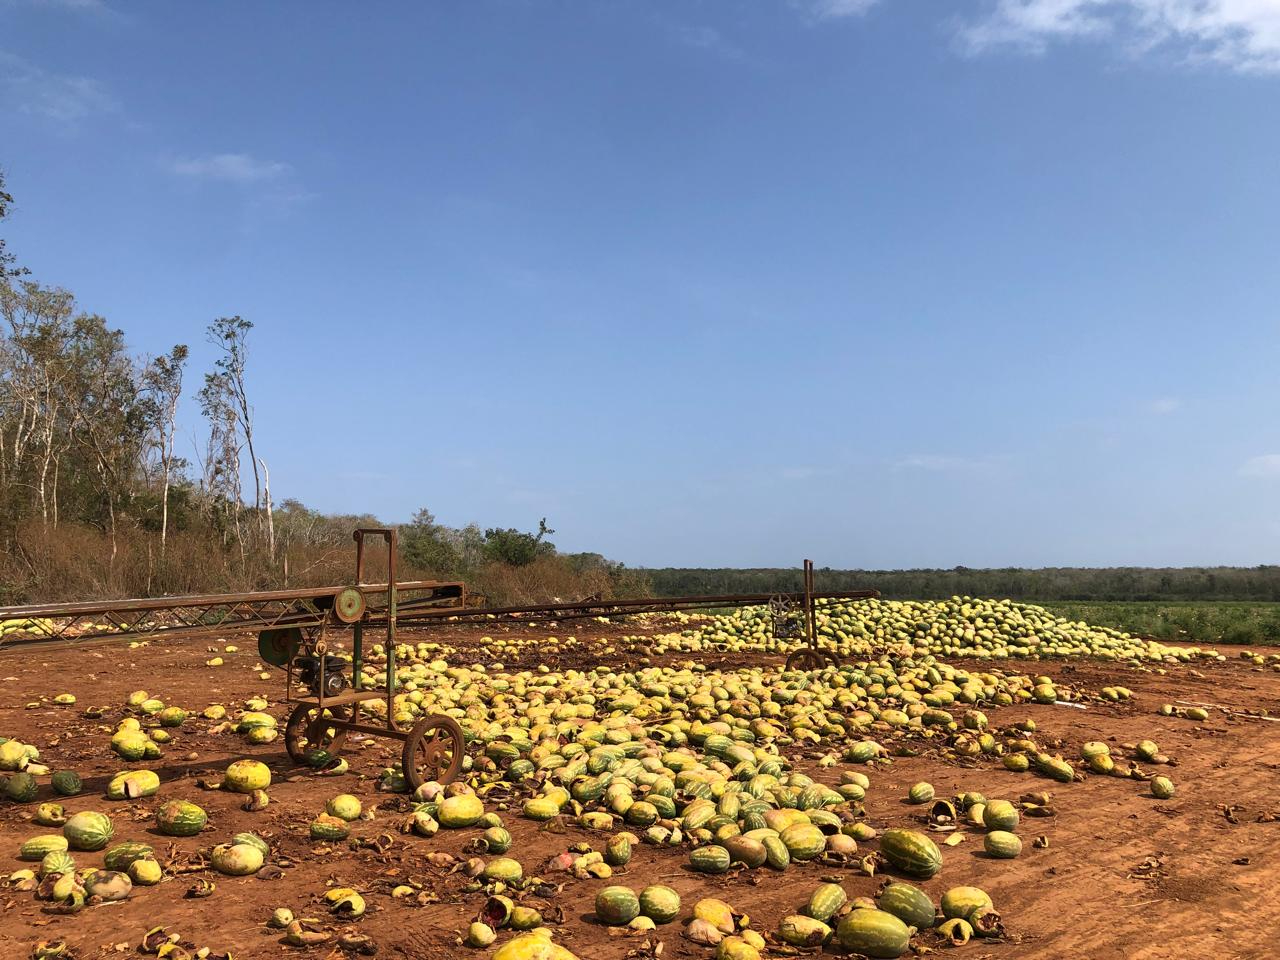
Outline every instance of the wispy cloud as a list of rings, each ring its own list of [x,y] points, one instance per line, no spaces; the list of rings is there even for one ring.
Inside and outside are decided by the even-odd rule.
[[[76,11],[92,12],[96,13],[109,12],[110,10],[105,0],[0,0],[0,7],[24,5],[34,7],[58,8]]]
[[[0,51],[0,103],[6,103],[20,112],[49,119],[65,125],[72,126],[92,115],[116,111],[120,106],[100,82],[89,77],[55,73],[44,69],[14,54]]]
[[[291,173],[292,169],[287,163],[259,160],[246,153],[222,153],[202,157],[190,158],[178,158],[167,163],[168,169],[175,175],[196,179],[216,180],[239,183],[250,183],[275,179]]]
[[[784,481],[799,482],[830,475],[836,472],[834,468],[830,467],[796,465],[782,468],[778,473],[778,477]]]
[[[809,0],[801,4],[806,10],[807,14],[815,19],[824,20],[837,19],[863,15],[880,1],[878,0]]]
[[[378,482],[383,482],[395,479],[392,475],[384,472],[368,471],[358,470],[356,471],[347,471],[337,474],[340,479],[351,481]]]
[[[963,457],[950,455],[925,453],[907,456],[894,461],[892,466],[895,471],[917,471],[937,473],[993,472],[1005,458],[997,457]]]
[[[742,49],[724,37],[720,31],[710,27],[681,25],[672,28],[672,34],[676,41],[682,45],[709,52],[730,59],[743,59],[744,53]]]
[[[1241,476],[1250,477],[1280,477],[1280,454],[1266,454],[1249,458],[1241,466],[1238,471]]]
[[[1147,404],[1147,411],[1152,414],[1157,415],[1169,415],[1175,412],[1181,408],[1182,404],[1181,400],[1175,397],[1166,396],[1154,399]]]
[[[1274,0],[991,0],[984,15],[961,26],[960,39],[969,52],[976,53],[1008,45],[1040,54],[1053,43],[1082,40],[1103,40],[1117,44],[1133,55],[1162,50],[1189,62],[1218,64],[1242,72],[1280,72],[1280,4]]]

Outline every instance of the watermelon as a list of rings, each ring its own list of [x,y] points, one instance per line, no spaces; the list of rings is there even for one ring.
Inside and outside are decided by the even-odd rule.
[[[103,814],[91,811],[82,811],[69,818],[63,828],[63,833],[72,849],[86,851],[94,851],[104,849],[112,838],[114,831],[110,818]]]
[[[610,886],[601,890],[595,897],[595,912],[598,919],[607,926],[624,926],[636,918],[640,913],[639,897],[629,888],[624,886]]]
[[[126,873],[107,870],[100,871],[96,870],[89,872],[84,879],[84,886],[87,895],[101,902],[112,902],[125,899],[132,890],[132,881]]]
[[[484,842],[486,852],[496,854],[502,854],[508,851],[512,843],[512,838],[509,832],[501,827],[492,827],[484,831],[481,838]],[[606,848],[605,858],[608,863],[608,852]]]
[[[816,888],[803,912],[809,916],[825,923],[837,914],[847,901],[847,894],[841,885],[836,883],[823,883]]]
[[[922,890],[910,884],[894,882],[889,884],[880,892],[877,904],[880,909],[896,916],[909,926],[921,930],[930,929],[934,926],[936,910],[930,897]]]
[[[215,869],[224,874],[235,876],[246,876],[257,872],[263,866],[264,858],[260,850],[248,844],[222,844],[214,848],[211,854],[211,862]]]
[[[523,877],[523,869],[519,861],[506,857],[498,857],[487,862],[482,872],[483,879],[487,881],[502,881],[509,884],[518,883]]]
[[[310,823],[310,835],[313,840],[322,841],[339,841],[346,838],[350,832],[346,821],[326,814],[322,814]]]
[[[730,855],[731,863],[741,863],[750,868],[756,868],[764,865],[768,857],[768,852],[761,841],[742,836],[732,836],[723,841],[723,845]]]
[[[237,793],[249,794],[256,790],[267,788],[271,782],[271,771],[267,766],[259,761],[245,759],[233,762],[227,769],[224,780],[224,788]]]
[[[351,794],[341,794],[327,801],[326,812],[330,815],[346,821],[353,821],[359,818],[362,812],[362,806],[360,800]]]
[[[259,850],[265,861],[270,855],[270,847],[265,841],[252,832],[241,832],[233,836],[232,841],[232,845],[238,845],[243,844],[252,846]]]
[[[106,792],[107,798],[113,800],[135,799],[154,795],[159,789],[161,778],[151,770],[137,770],[135,771],[125,771],[115,775],[109,783]]]
[[[207,814],[201,807],[188,801],[173,799],[166,802],[159,807],[156,813],[157,830],[164,835],[181,837],[194,836],[204,829],[207,822]]]
[[[832,929],[825,923],[808,916],[798,915],[783,917],[777,933],[778,939],[791,946],[800,947],[820,947],[832,936]]]
[[[19,858],[23,860],[34,861],[42,860],[49,852],[66,852],[70,844],[65,836],[50,834],[35,836],[23,843],[20,849]]]
[[[652,885],[644,889],[639,896],[639,904],[640,914],[651,919],[657,924],[665,924],[674,920],[679,914],[681,903],[678,893],[670,887],[661,885]]]
[[[39,871],[41,877],[71,873],[75,872],[75,862],[68,852],[55,850],[45,855],[41,860]]]
[[[1017,835],[1011,832],[999,830],[988,832],[984,839],[984,850],[990,856],[997,859],[1014,859],[1022,853],[1022,841]]]
[[[147,735],[138,730],[126,729],[121,729],[111,738],[111,747],[120,757],[129,762],[135,762],[145,758],[149,749],[153,744]]]
[[[989,830],[1014,831],[1019,824],[1020,816],[1017,807],[1007,800],[991,800],[986,805],[983,812],[983,825]]]
[[[55,803],[42,803],[38,808],[34,818],[35,822],[43,826],[55,826],[60,827],[66,822],[66,813],[63,805]]]
[[[908,801],[912,804],[918,805],[928,803],[933,801],[935,796],[935,791],[933,786],[926,782],[921,782],[912,786],[908,793]]]
[[[126,871],[134,861],[152,856],[154,852],[153,847],[147,844],[136,842],[125,842],[115,845],[106,851],[104,858],[104,866],[110,871]]]
[[[548,821],[559,815],[561,806],[554,798],[542,796],[544,797],[534,797],[525,802],[523,806],[523,813],[525,817],[540,822]]]
[[[32,775],[24,771],[20,771],[12,774],[7,780],[4,787],[5,796],[9,799],[21,803],[30,802],[36,798],[38,791],[38,783]]]
[[[883,958],[890,960],[901,956],[909,947],[912,929],[896,916],[881,910],[864,908],[851,911],[842,918],[837,928],[837,938],[845,949],[873,958]]]
[[[693,849],[689,856],[689,862],[692,869],[697,872],[709,874],[722,874],[728,871],[732,861],[728,850],[722,846],[716,845],[710,845]]]
[[[791,856],[784,842],[776,835],[769,835],[761,838],[761,842],[766,851],[766,865],[775,870],[784,870],[790,865]]]
[[[135,885],[149,886],[159,883],[163,876],[163,870],[159,863],[152,859],[145,858],[136,860],[129,865],[127,872],[130,878]]]
[[[54,772],[51,779],[51,786],[55,793],[64,796],[73,796],[79,794],[82,790],[82,782],[80,776],[73,771],[67,770]]]
[[[944,894],[941,901],[941,907],[944,916],[949,919],[959,918],[966,919],[979,908],[992,906],[992,901],[989,895],[982,889],[970,886],[962,886],[949,889]]]
[[[11,771],[21,770],[30,759],[25,746],[17,740],[6,740],[0,743],[0,770]]]
[[[826,838],[820,829],[811,823],[796,823],[781,832],[780,837],[792,860],[801,862],[815,859],[822,854],[826,846]]]
[[[460,794],[448,797],[441,801],[437,818],[441,826],[447,829],[465,828],[475,825],[484,814],[484,806],[479,797],[473,794]]]
[[[910,876],[925,879],[932,877],[941,869],[942,863],[941,853],[936,844],[928,837],[917,831],[902,829],[891,829],[885,831],[880,840],[880,851],[891,866]]]

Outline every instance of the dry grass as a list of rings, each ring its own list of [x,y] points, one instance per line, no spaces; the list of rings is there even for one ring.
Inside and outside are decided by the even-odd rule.
[[[158,536],[138,530],[124,531],[118,536],[114,556],[110,538],[95,528],[66,524],[46,529],[38,523],[22,524],[0,557],[0,605],[26,603],[210,593],[346,584],[354,578],[354,545],[350,543],[281,546],[273,560],[265,549],[245,551],[202,533],[181,532],[171,535],[162,555]],[[630,578],[620,581],[604,570],[578,570],[565,558],[554,555],[517,568],[491,562],[465,574],[469,589],[496,604],[522,604],[590,596],[636,595],[645,591],[644,581]],[[419,569],[401,562],[398,566],[398,579],[458,579],[457,573]],[[366,579],[373,582],[386,577],[385,553],[375,546],[369,556]]]

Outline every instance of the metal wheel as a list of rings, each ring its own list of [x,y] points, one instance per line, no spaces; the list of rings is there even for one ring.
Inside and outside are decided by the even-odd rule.
[[[791,653],[787,658],[785,666],[787,670],[802,671],[806,672],[824,669],[828,664],[828,657],[823,653],[810,647],[804,647]]]
[[[297,705],[287,721],[285,732],[285,744],[290,757],[297,765],[309,765],[310,754],[319,749],[335,757],[340,753],[348,730],[331,727],[332,721],[349,722],[352,709],[348,706],[338,706],[326,708],[331,717],[325,718],[321,709],[309,704],[303,703]]]
[[[419,721],[408,734],[402,754],[402,772],[411,791],[425,782],[434,781],[444,784],[452,782],[461,771],[465,748],[465,738],[461,727],[453,718],[440,715],[433,715]]]

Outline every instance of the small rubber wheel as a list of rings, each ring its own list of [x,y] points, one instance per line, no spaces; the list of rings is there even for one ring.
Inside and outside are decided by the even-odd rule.
[[[461,727],[452,717],[433,715],[419,721],[408,734],[402,754],[402,769],[405,780],[411,791],[425,782],[435,781],[444,784],[451,783],[461,772],[465,750],[465,738]]]
[[[787,658],[785,666],[787,670],[807,672],[824,669],[828,664],[827,658],[822,652],[806,647],[792,652]]]
[[[311,755],[318,750],[336,757],[340,752],[348,731],[330,726],[334,720],[348,722],[351,714],[350,706],[338,706],[326,708],[330,716],[325,718],[318,707],[305,703],[297,705],[287,721],[285,731],[285,746],[290,757],[297,765],[309,765]]]

